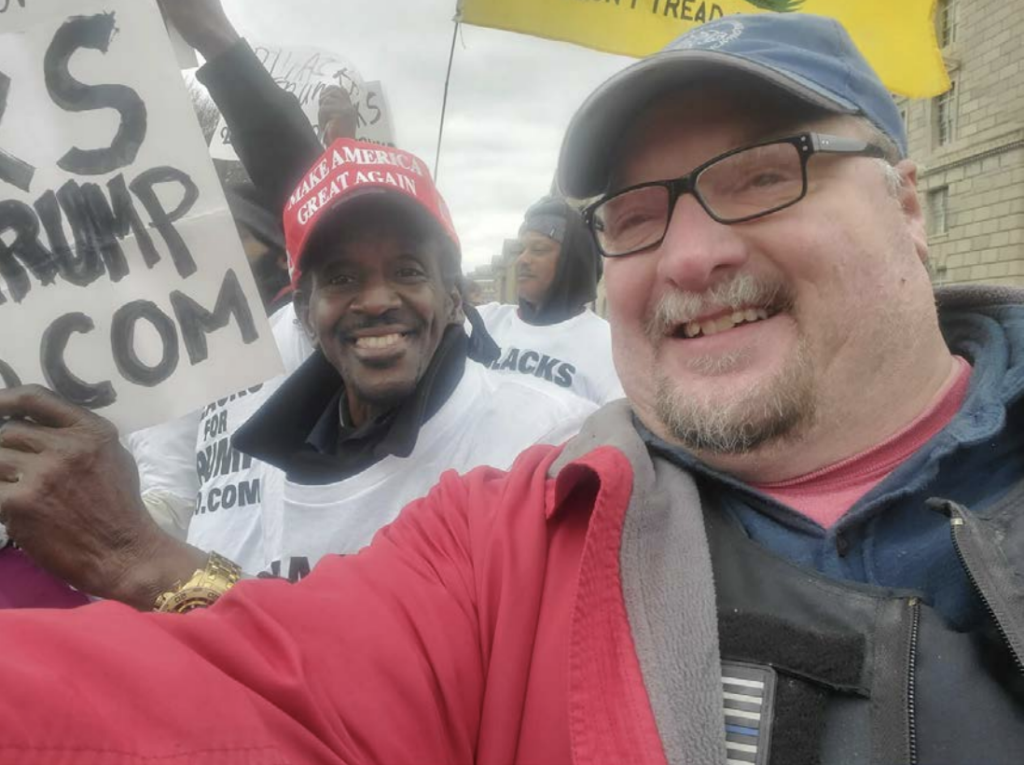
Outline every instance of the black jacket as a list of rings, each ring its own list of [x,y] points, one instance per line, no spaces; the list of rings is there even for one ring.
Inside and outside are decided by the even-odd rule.
[[[290,196],[306,172],[324,151],[296,97],[280,88],[245,41],[241,39],[234,47],[211,60],[197,71],[197,78],[205,85],[231,131],[234,149],[253,182],[276,209],[282,212]]]

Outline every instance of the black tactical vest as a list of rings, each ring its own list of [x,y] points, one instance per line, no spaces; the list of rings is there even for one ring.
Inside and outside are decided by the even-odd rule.
[[[1024,547],[1024,486],[1015,489],[983,519],[953,503],[933,500],[931,507],[950,516],[954,544],[989,617],[986,628],[972,633],[955,633],[919,594],[833,580],[789,562],[749,539],[740,525],[704,501],[716,585],[723,677],[739,677],[724,687],[729,762],[783,765],[899,765],[1022,765],[1024,761]],[[752,696],[742,690],[743,684],[765,690]],[[759,674],[765,682],[748,683]]]

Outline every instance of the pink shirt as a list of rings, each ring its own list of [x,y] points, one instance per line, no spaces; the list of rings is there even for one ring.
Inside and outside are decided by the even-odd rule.
[[[833,526],[858,501],[949,423],[959,410],[966,395],[972,370],[967,361],[955,356],[956,368],[929,408],[906,427],[880,444],[864,452],[809,474],[779,483],[755,484],[754,488],[788,506],[827,529]]]

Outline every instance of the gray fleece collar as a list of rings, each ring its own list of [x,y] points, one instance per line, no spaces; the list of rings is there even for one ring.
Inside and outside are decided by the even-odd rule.
[[[726,758],[716,600],[711,562],[698,490],[690,474],[663,460],[652,461],[634,426],[632,412],[627,402],[622,399],[603,408],[588,419],[579,435],[569,442],[549,471],[554,477],[571,462],[604,445],[620,449],[633,467],[633,489],[623,528],[620,555],[622,589],[634,643],[667,761],[672,765],[720,765]]]

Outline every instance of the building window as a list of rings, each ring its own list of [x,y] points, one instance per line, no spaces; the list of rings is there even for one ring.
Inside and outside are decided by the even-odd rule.
[[[934,236],[948,234],[948,226],[949,212],[948,208],[949,200],[949,192],[948,187],[941,187],[928,192],[927,198],[928,204],[929,233]]]
[[[902,106],[899,110],[901,121],[906,132],[909,133],[910,129],[909,116],[909,111],[907,106]]]
[[[934,99],[936,131],[936,138],[938,146],[943,146],[952,142],[955,137],[957,119],[956,106],[956,82],[952,81],[949,90]]]
[[[936,10],[936,20],[937,34],[939,45],[944,48],[956,42],[957,32],[957,22],[958,0],[939,0]]]

